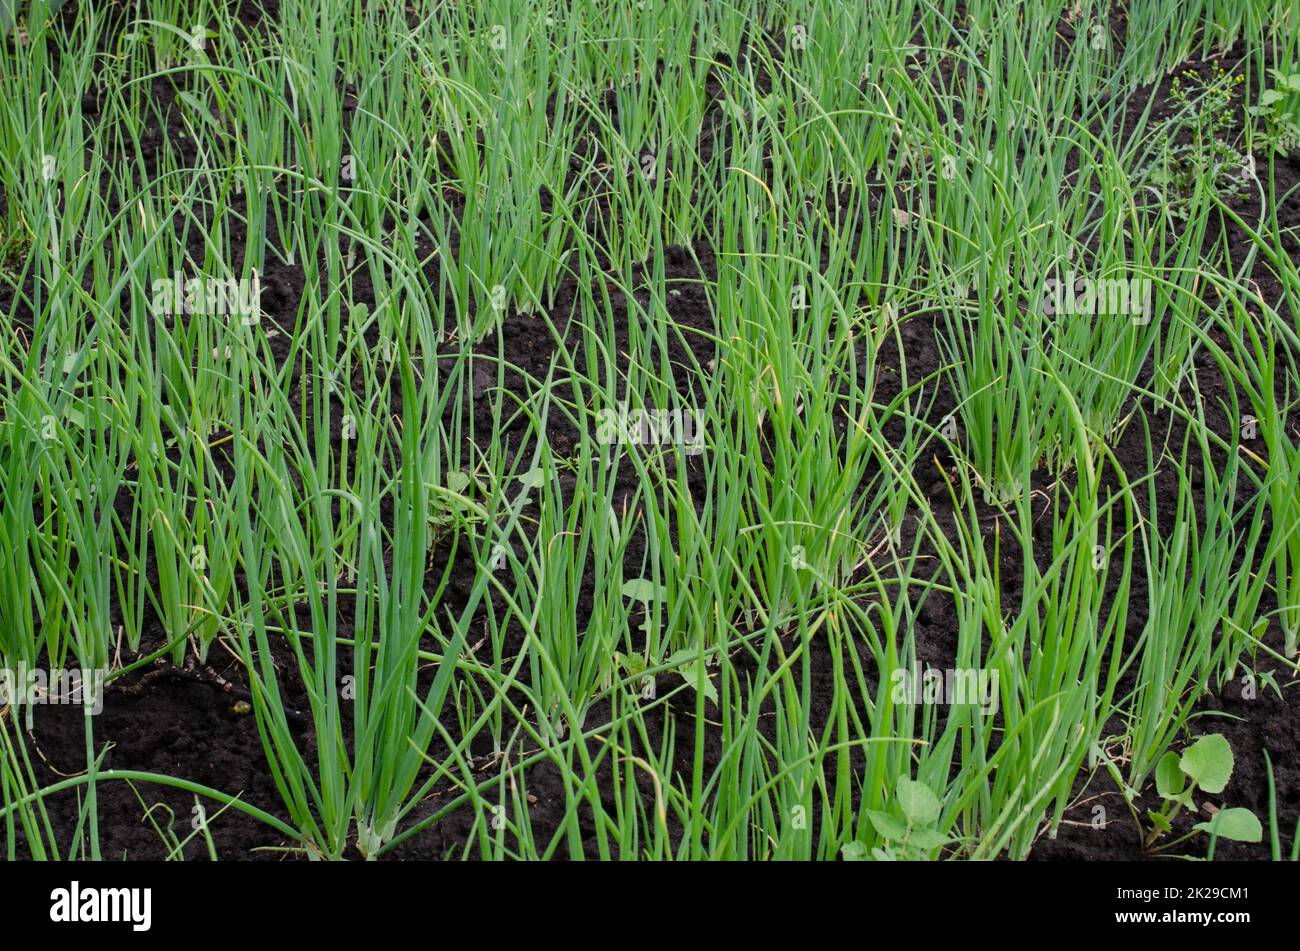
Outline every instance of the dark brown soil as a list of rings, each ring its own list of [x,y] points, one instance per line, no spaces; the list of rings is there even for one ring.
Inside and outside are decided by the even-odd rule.
[[[224,790],[274,815],[284,815],[252,715],[239,712],[238,699],[247,682],[241,666],[217,644],[209,663],[216,676],[235,686],[228,692],[217,679],[170,674],[165,665],[151,667],[108,689],[103,713],[92,721],[97,748],[109,747],[101,768],[140,770],[172,775]],[[1281,695],[1259,684],[1255,699],[1243,699],[1240,679],[1204,697],[1190,733],[1225,733],[1238,758],[1232,782],[1215,804],[1249,807],[1263,818],[1270,804],[1262,752],[1272,755],[1283,850],[1289,850],[1300,802],[1300,723],[1290,673],[1260,653],[1255,670],[1275,674]],[[546,378],[561,353],[581,346],[581,331],[569,319],[579,289],[571,277],[560,285],[548,316],[561,333],[559,341],[538,317],[509,314],[500,332],[479,345],[465,410],[482,436],[491,430],[498,364],[504,368],[502,387],[522,401]],[[1031,857],[1046,860],[1148,859],[1136,824],[1111,778],[1101,770],[1075,784],[1078,800],[1055,839],[1041,841]],[[170,788],[114,782],[98,785],[99,828],[105,858],[163,858],[169,848],[152,823],[188,836],[193,799]],[[717,277],[711,253],[703,242],[692,248],[670,248],[665,255],[670,284],[682,292],[670,300],[670,311],[688,341],[671,340],[668,357],[685,380],[712,358],[713,318],[698,281]],[[38,707],[30,740],[42,784],[85,770],[84,720],[74,708]],[[281,860],[300,856],[265,826],[232,810],[210,822],[221,858]],[[444,817],[388,853],[395,859],[436,858],[475,853],[469,837],[475,818],[467,806]],[[545,843],[567,813],[565,791],[554,768],[540,765],[524,773],[535,837]],[[917,633],[919,659],[940,666],[952,656],[957,621],[951,603],[933,597],[920,614]],[[938,370],[942,359],[934,338],[937,315],[920,315],[903,328],[903,353],[883,353],[882,367],[905,360],[913,380]],[[262,302],[272,322],[289,328],[305,285],[301,269],[268,261]],[[1280,225],[1295,234],[1300,225],[1300,154],[1277,161],[1274,171]],[[653,732],[673,718],[679,738],[694,736],[693,694],[671,695],[681,684],[661,677],[660,700],[648,718]],[[445,547],[434,557],[433,572],[451,571],[444,601],[455,609],[468,599],[478,567]],[[821,640],[812,658],[814,727],[824,722],[832,700],[831,660]],[[77,796],[65,793],[46,802],[61,842],[67,842],[78,819]],[[1146,458],[1138,427],[1130,427],[1114,449],[1129,473],[1145,470]],[[161,80],[156,90],[173,144],[184,136],[180,116],[168,107],[174,92]],[[950,506],[946,486],[927,462],[920,483],[937,509]],[[1206,246],[1225,242],[1237,263],[1246,245],[1240,232],[1214,224]],[[579,434],[553,416],[547,436],[556,453],[567,453]],[[1220,843],[1218,859],[1266,859],[1268,846]],[[1130,638],[1141,631],[1146,590],[1140,577],[1131,597]],[[295,681],[293,660],[286,654],[282,668],[289,702],[305,709],[305,693]],[[1277,301],[1283,292],[1275,276],[1259,265],[1254,276],[1267,300]],[[715,727],[705,724],[707,766],[715,765],[722,754]],[[432,815],[448,800],[444,789],[424,802],[414,818]],[[1171,112],[1168,79],[1155,89],[1157,116]],[[644,540],[636,540],[628,553],[628,564],[639,566],[645,554]],[[1151,412],[1152,431],[1174,427],[1167,414]],[[154,648],[164,641],[160,626],[145,632],[144,643]],[[623,467],[620,492],[630,493],[636,484],[629,467]],[[1216,382],[1207,366],[1201,382],[1212,404]],[[1105,828],[1094,828],[1091,821],[1098,803],[1106,808]],[[206,847],[197,839],[184,850],[189,858],[203,857]],[[357,299],[373,305],[362,278],[352,288]],[[0,287],[0,309],[12,310],[13,292]],[[583,849],[588,856],[597,854],[588,821]],[[261,22],[246,3],[241,17],[249,26]],[[695,489],[704,490],[702,470],[689,472]],[[934,409],[941,416],[953,406],[949,394]],[[592,610],[589,598],[579,606],[581,625]],[[1206,74],[1214,63],[1193,63],[1189,67]],[[1234,205],[1242,212],[1256,211],[1245,198]],[[689,757],[691,743],[678,743],[679,755]],[[145,138],[159,143],[162,130],[152,129]],[[310,730],[302,729],[300,741],[309,747]],[[506,649],[519,648],[517,631]],[[701,148],[714,148],[711,134]],[[1143,814],[1149,802],[1133,804]]]

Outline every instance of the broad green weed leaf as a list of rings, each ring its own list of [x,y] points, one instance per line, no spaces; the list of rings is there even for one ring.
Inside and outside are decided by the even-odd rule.
[[[939,818],[942,806],[936,795],[923,783],[901,776],[897,783],[895,794],[900,808],[911,824],[922,826],[929,825]]]
[[[1181,770],[1191,778],[1203,792],[1220,793],[1226,786],[1232,774],[1234,762],[1232,750],[1226,739],[1221,734],[1210,734],[1200,738],[1183,752],[1180,762]]]
[[[1155,774],[1157,792],[1162,798],[1171,799],[1177,798],[1182,792],[1186,784],[1185,777],[1180,768],[1180,758],[1176,753],[1167,752],[1158,763]]]
[[[866,861],[868,857],[868,849],[863,843],[856,841],[852,841],[842,846],[841,851],[841,856],[844,861]]]
[[[1216,812],[1212,819],[1195,825],[1195,829],[1219,837],[1241,842],[1256,843],[1262,841],[1263,833],[1260,821],[1250,810],[1239,807],[1233,807]]]
[[[665,593],[662,587],[655,585],[651,580],[643,579],[635,579],[625,582],[622,588],[623,597],[646,604],[663,599]]]
[[[907,837],[908,829],[907,824],[886,812],[876,810],[869,810],[867,814],[869,820],[879,835],[890,841],[900,842]]]

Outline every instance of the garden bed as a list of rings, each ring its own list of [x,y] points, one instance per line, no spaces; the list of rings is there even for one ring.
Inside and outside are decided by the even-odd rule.
[[[4,726],[2,846],[11,857],[194,858],[995,858],[1062,860],[1293,855],[1300,802],[1292,615],[1300,601],[1299,151],[1286,126],[1300,98],[1295,10],[1240,22],[1163,3],[898,4],[873,16],[797,2],[744,16],[699,4],[457,7],[351,3],[182,5],[147,0],[94,12],[74,4],[7,43],[2,81],[28,90],[3,108],[1,354],[5,663],[108,669],[103,709],[10,706]],[[1045,284],[1070,272],[1104,292],[1144,288],[1147,312],[1045,314]],[[1186,751],[1215,734],[1233,751],[1230,775],[1168,792],[1156,773],[1198,780]],[[927,669],[993,685],[974,700],[890,688]],[[225,283],[257,295],[254,313],[204,313],[203,302],[241,307]],[[1212,824],[1231,809],[1257,817],[1259,836]],[[177,280],[197,281],[198,307],[168,307]],[[18,135],[49,112],[38,90],[59,108],[35,147]]]

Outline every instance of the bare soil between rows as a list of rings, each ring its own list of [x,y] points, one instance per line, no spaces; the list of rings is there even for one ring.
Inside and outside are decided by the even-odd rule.
[[[92,721],[97,748],[108,747],[102,769],[151,771],[186,779],[225,791],[275,815],[285,816],[253,719],[238,702],[248,680],[240,664],[217,643],[208,663],[215,677],[193,677],[156,664],[108,688],[103,712]],[[1284,852],[1300,809],[1300,720],[1295,690],[1273,691],[1259,684],[1254,699],[1244,698],[1240,679],[1202,698],[1190,734],[1223,732],[1238,759],[1231,783],[1214,803],[1248,807],[1264,819],[1270,806],[1263,751],[1272,756]],[[1102,770],[1076,781],[1077,800],[1055,838],[1041,838],[1030,858],[1074,861],[1155,858],[1143,849],[1139,826],[1110,777]],[[187,835],[194,799],[171,788],[113,781],[98,784],[99,830],[105,859],[162,858],[168,851],[153,822]],[[671,301],[671,317],[689,333],[690,348],[675,340],[670,358],[681,371],[708,363],[713,319],[699,281],[715,277],[711,253],[702,242],[693,247],[668,249],[669,282],[683,291]],[[505,388],[526,400],[531,381],[546,379],[561,345],[538,318],[510,313],[500,335],[477,348],[487,365],[505,362]],[[76,707],[36,707],[29,739],[41,783],[52,783],[85,770],[84,718]],[[237,812],[227,811],[209,822],[220,858],[282,860],[303,857],[270,829]],[[387,854],[390,859],[433,859],[469,854],[475,815],[468,806],[444,817]],[[541,764],[524,772],[530,819],[539,842],[561,826],[568,809],[563,785],[553,767]],[[680,755],[689,757],[696,729],[705,730],[706,766],[718,763],[723,751],[716,726],[695,723],[693,695],[659,702],[647,717],[656,731],[675,725]],[[913,379],[937,371],[941,357],[935,339],[938,314],[910,318],[902,333],[903,351],[882,353],[879,365],[887,368],[904,359]],[[953,655],[958,620],[952,604],[934,598],[921,613],[917,633],[919,660],[945,667]],[[276,266],[264,276],[264,304],[270,324],[291,327],[305,284],[300,269]],[[1276,162],[1279,226],[1300,229],[1300,153]],[[832,704],[832,661],[826,641],[817,639],[812,657],[814,729],[823,724]],[[68,792],[45,801],[59,842],[70,841],[78,820],[78,795]],[[1129,475],[1146,470],[1140,427],[1131,424],[1113,448]],[[479,567],[468,559],[451,560],[447,600],[467,599]],[[946,485],[928,460],[916,474],[936,512],[952,513]],[[571,279],[559,287],[550,316],[556,327],[567,328],[577,289]],[[288,651],[280,664],[287,701],[306,709],[306,695]],[[1230,860],[1265,860],[1268,846],[1222,842],[1215,857]],[[1136,638],[1144,621],[1145,579],[1137,577],[1132,594],[1128,638]],[[579,435],[553,420],[546,436],[560,453]],[[1208,406],[1226,390],[1208,364],[1200,381]],[[455,791],[441,788],[420,805],[412,820],[435,813]],[[1277,280],[1262,269],[1255,275],[1264,296],[1274,302],[1282,296]],[[1289,672],[1260,653],[1256,672],[1272,671],[1283,688],[1293,679]],[[1004,552],[1005,601],[1016,599],[1014,556]],[[1173,111],[1167,78],[1156,90],[1156,115]],[[142,637],[146,649],[155,649],[168,639],[157,621]],[[471,397],[477,432],[492,421],[486,403]],[[185,135],[178,111],[172,110],[167,136],[174,143]],[[1153,431],[1176,431],[1168,415],[1150,411]],[[1207,246],[1224,240],[1224,225],[1212,221]],[[184,850],[188,858],[203,858],[206,846],[197,839]],[[493,769],[489,750],[475,750],[476,766]],[[1245,238],[1226,225],[1235,258]],[[637,542],[629,553],[629,564],[640,564],[645,543]],[[589,821],[584,825],[586,853],[596,854]],[[0,308],[11,309],[12,291],[0,288]],[[190,248],[202,260],[202,237],[195,235]],[[447,548],[432,569],[442,571],[451,555]],[[1215,64],[1197,62],[1186,67],[1207,73]],[[951,395],[934,408],[941,415],[951,407]],[[891,383],[886,372],[879,387],[887,399]],[[309,748],[310,732],[303,723],[299,740]],[[1105,826],[1097,826],[1097,805],[1105,807]],[[259,22],[246,3],[242,20]],[[1251,199],[1241,201],[1239,210],[1255,212]],[[1185,830],[1196,817],[1187,815],[1178,827]],[[146,135],[157,143],[160,129]],[[1221,62],[1232,65],[1232,51]]]

